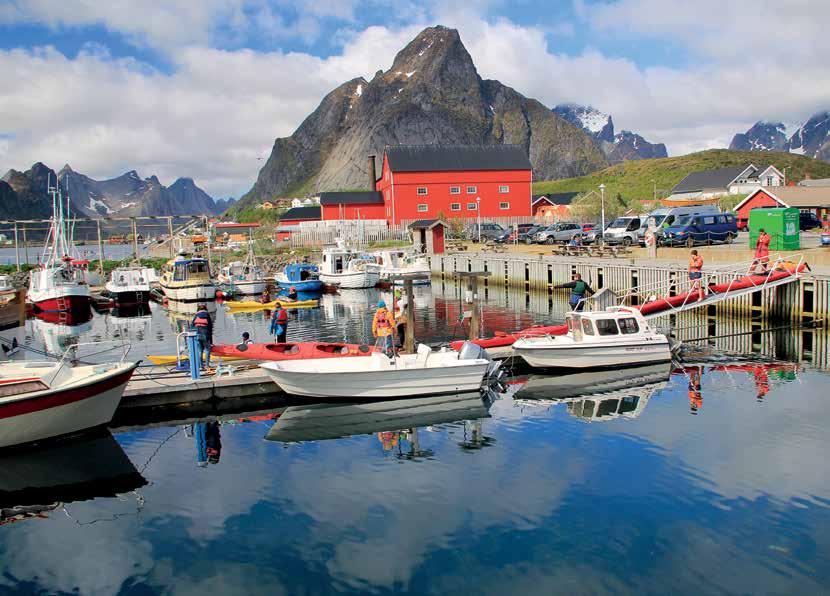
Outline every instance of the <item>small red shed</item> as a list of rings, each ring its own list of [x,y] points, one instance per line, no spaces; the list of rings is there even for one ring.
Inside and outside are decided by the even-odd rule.
[[[446,227],[446,223],[439,219],[432,219],[430,220],[417,220],[412,223],[408,227],[413,237],[413,247],[419,252],[429,254],[443,254],[445,249],[444,246],[444,236]]]

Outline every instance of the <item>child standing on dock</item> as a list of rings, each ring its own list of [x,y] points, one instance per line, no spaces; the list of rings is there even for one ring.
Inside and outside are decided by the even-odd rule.
[[[702,277],[703,258],[699,255],[697,249],[692,249],[690,256],[690,260],[688,269],[691,285],[690,294],[694,294],[696,288],[698,292],[698,300],[704,300],[704,292],[701,281]]]

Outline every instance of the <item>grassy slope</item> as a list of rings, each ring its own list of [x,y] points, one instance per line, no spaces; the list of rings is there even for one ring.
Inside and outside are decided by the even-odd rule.
[[[830,178],[830,164],[807,157],[783,153],[740,152],[721,149],[714,149],[677,157],[644,160],[628,161],[582,177],[533,183],[533,194],[596,190],[601,182],[606,185],[606,197],[614,197],[618,192],[627,200],[652,199],[654,180],[658,190],[658,198],[668,196],[672,187],[688,174],[695,171],[737,166],[752,163],[756,165],[771,164],[781,170],[787,167],[787,179],[801,181],[807,172],[814,178]]]

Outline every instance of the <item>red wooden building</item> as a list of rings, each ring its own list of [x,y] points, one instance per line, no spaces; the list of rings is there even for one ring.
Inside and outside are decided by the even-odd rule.
[[[749,213],[752,209],[761,208],[793,207],[803,211],[814,212],[818,218],[824,220],[830,213],[830,187],[794,186],[760,187],[750,194],[734,208],[738,221],[739,227],[744,228],[749,218]]]
[[[360,192],[325,192],[320,195],[323,220],[354,219],[383,219],[391,224],[436,218],[441,214],[449,218],[476,218],[480,209],[482,219],[501,217],[532,217],[531,185],[532,181],[531,165],[523,147],[509,145],[488,146],[401,146],[387,147],[382,160],[380,177],[376,178],[375,156],[369,156],[369,168],[373,190]]]

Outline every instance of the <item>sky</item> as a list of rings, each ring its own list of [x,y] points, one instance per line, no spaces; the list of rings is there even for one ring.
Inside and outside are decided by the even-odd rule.
[[[760,119],[800,124],[816,111],[830,109],[830,38],[823,29],[830,20],[830,2],[819,0],[695,0],[466,0],[316,0],[0,0],[0,174],[11,168],[25,170],[38,160],[57,170],[65,164],[98,180],[136,169],[144,178],[156,173],[164,185],[188,176],[214,197],[239,196],[249,190],[277,137],[289,136],[329,91],[347,80],[389,68],[396,53],[424,27],[439,24],[457,28],[482,77],[495,79],[549,106],[567,102],[591,105],[613,116],[616,130],[634,130],[652,142],[665,142],[671,156],[729,144],[733,134],[744,131]]]

